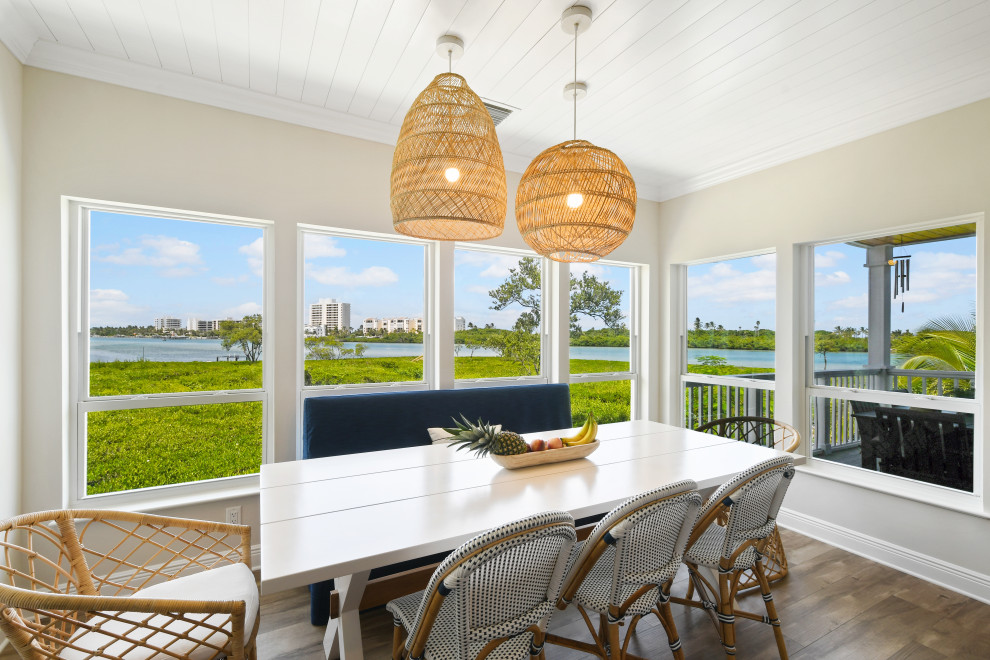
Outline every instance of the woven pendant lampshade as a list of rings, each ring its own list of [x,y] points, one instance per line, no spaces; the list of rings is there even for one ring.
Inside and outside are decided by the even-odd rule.
[[[634,223],[637,197],[633,178],[621,159],[612,152],[584,140],[570,140],[544,150],[531,163],[521,179],[516,196],[516,215],[518,227],[525,241],[538,253],[557,261],[570,262],[592,262],[610,253],[624,241],[631,231]]]
[[[396,232],[425,239],[468,241],[489,239],[500,235],[503,229],[506,210],[506,179],[502,156],[493,121],[479,97],[470,88],[462,76],[452,73],[444,73],[435,77],[431,84],[418,96],[404,119],[394,154],[391,176],[391,208]]]
[[[637,202],[635,183],[623,161],[613,152],[577,138],[577,101],[585,95],[588,85],[577,81],[577,35],[591,27],[592,10],[579,4],[566,9],[562,14],[561,29],[574,35],[574,81],[564,88],[564,97],[574,103],[574,137],[543,151],[530,163],[518,186],[515,202],[517,224],[523,238],[537,253],[554,260],[564,262],[592,262],[609,254],[622,243],[632,230]]]

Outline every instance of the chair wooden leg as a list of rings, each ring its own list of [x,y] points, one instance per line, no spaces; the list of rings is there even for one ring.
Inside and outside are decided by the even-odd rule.
[[[622,660],[622,646],[620,638],[619,626],[618,622],[614,623],[606,622],[609,657],[609,660]]]
[[[788,658],[784,639],[767,577],[763,569],[762,562],[758,559],[755,566],[755,572],[760,585],[761,591],[765,604],[769,622],[773,629],[779,653],[781,660],[787,660]]]
[[[730,587],[730,578],[733,573],[724,573],[720,572],[718,577],[719,587],[718,617],[721,631],[721,638],[726,657],[731,659],[735,657],[735,632],[734,596]]]
[[[668,643],[673,656],[675,660],[684,660],[684,654],[672,614],[669,599],[669,591],[661,590],[661,599],[654,611],[663,627],[668,638]]]
[[[392,660],[402,660],[404,653],[404,649],[406,638],[406,634],[403,626],[396,621],[394,624],[392,650]]]

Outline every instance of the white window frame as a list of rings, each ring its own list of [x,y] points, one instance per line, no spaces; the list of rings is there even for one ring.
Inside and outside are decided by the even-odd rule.
[[[296,327],[297,357],[297,389],[300,393],[298,420],[302,420],[302,402],[309,397],[404,391],[421,391],[430,389],[435,377],[430,367],[433,363],[433,328],[431,323],[433,302],[428,294],[431,274],[436,257],[435,242],[392,234],[343,229],[318,225],[298,224],[297,231],[298,294]],[[305,292],[305,234],[317,234],[334,237],[394,243],[419,246],[424,249],[423,328],[423,379],[419,381],[341,384],[331,385],[305,385],[305,358],[306,352],[304,340]],[[297,455],[301,456],[301,432],[298,439]]]
[[[984,467],[985,443],[983,407],[980,402],[986,395],[984,360],[986,342],[980,338],[985,312],[983,302],[985,221],[983,212],[921,223],[902,225],[808,243],[802,251],[803,269],[812,275],[806,278],[806,305],[803,311],[805,356],[808,364],[804,386],[804,405],[806,410],[807,464],[801,468],[823,476],[873,490],[952,509],[965,511],[982,510],[985,476]],[[884,235],[926,230],[971,223],[976,225],[977,276],[975,298],[977,317],[977,361],[974,379],[976,397],[970,399],[814,384],[814,326],[815,318],[814,247],[842,243]],[[966,493],[958,490],[818,458],[812,455],[811,412],[815,397],[872,402],[884,405],[901,405],[932,410],[944,410],[974,415],[974,475],[973,493]]]
[[[66,287],[68,307],[66,315],[69,422],[63,444],[66,467],[63,500],[66,507],[144,509],[223,499],[256,492],[259,485],[258,473],[94,495],[86,494],[87,413],[101,411],[226,403],[257,402],[262,403],[262,465],[273,460],[273,427],[272,400],[275,344],[274,325],[271,320],[274,269],[272,231],[273,221],[62,196],[63,229],[68,238],[69,255]],[[93,397],[89,395],[89,292],[90,288],[89,215],[92,210],[262,229],[264,245],[264,269],[262,281],[262,331],[264,339],[262,387],[258,389],[128,395]]]
[[[465,389],[519,385],[545,384],[549,382],[549,374],[552,367],[549,363],[550,353],[550,331],[556,321],[550,315],[549,293],[550,267],[549,260],[530,250],[457,242],[454,246],[454,255],[460,250],[494,254],[516,256],[520,258],[529,257],[539,259],[541,270],[541,288],[540,293],[541,315],[540,330],[541,338],[540,373],[536,375],[483,378],[454,379],[454,389]],[[450,323],[453,324],[455,315],[451,314]],[[448,350],[455,351],[453,342]],[[457,276],[452,271],[451,281]],[[445,350],[442,346],[438,350]]]
[[[688,382],[705,384],[712,387],[722,386],[741,387],[754,390],[776,392],[776,375],[774,380],[750,379],[746,375],[730,376],[722,376],[703,374],[689,374],[687,370],[688,362],[687,349],[688,313],[688,267],[723,262],[777,253],[775,246],[738,253],[685,262],[671,266],[671,276],[673,297],[671,327],[678,328],[675,336],[677,340],[674,373],[676,385],[672,388],[675,399],[674,406],[670,409],[678,411],[678,425],[683,425],[686,415],[684,391]],[[775,342],[775,374],[780,370]],[[774,301],[775,317],[778,304],[778,298],[775,282],[775,297]]]
[[[630,381],[630,420],[637,420],[645,418],[642,391],[644,385],[641,378],[643,361],[647,352],[643,349],[642,332],[644,320],[644,308],[643,293],[646,289],[647,268],[641,264],[609,260],[598,260],[596,265],[630,268],[629,301],[629,329],[630,369],[626,371],[574,374],[570,372],[569,340],[570,320],[570,303],[569,268],[567,275],[568,280],[566,308],[566,317],[557,320],[566,325],[568,340],[568,356],[566,364],[569,384],[617,381]]]

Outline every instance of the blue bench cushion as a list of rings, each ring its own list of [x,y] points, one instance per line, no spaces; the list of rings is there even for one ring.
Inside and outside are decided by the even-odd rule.
[[[431,444],[427,428],[452,426],[452,418],[463,414],[473,422],[479,420],[502,425],[502,429],[525,433],[571,427],[569,387],[565,384],[542,385],[332,396],[306,398],[304,403],[303,424],[303,458],[316,458]]]
[[[452,418],[463,413],[472,423],[480,419],[519,433],[526,433],[568,428],[572,426],[569,387],[565,384],[523,386],[311,397],[305,400],[303,408],[303,458],[318,458],[431,444],[427,428],[452,426]],[[310,585],[312,625],[326,625],[329,617],[330,594],[333,588],[333,580]],[[372,570],[370,579],[441,561],[446,553]]]

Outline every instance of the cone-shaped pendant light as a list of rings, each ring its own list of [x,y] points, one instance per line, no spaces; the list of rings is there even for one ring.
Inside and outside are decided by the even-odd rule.
[[[565,97],[574,102],[574,139],[560,143],[543,151],[529,165],[518,186],[515,203],[517,224],[523,238],[539,254],[561,262],[592,262],[610,253],[623,242],[632,230],[637,202],[635,184],[623,161],[612,152],[576,137],[576,103],[587,87],[576,80],[577,56],[577,35],[591,24],[591,10],[580,5],[565,10],[561,23],[563,29],[575,37],[575,82],[565,87]]]
[[[506,179],[502,156],[493,121],[477,94],[472,91],[462,76],[449,72],[438,75],[414,102],[404,119],[394,154],[391,176],[391,208],[396,232],[425,239],[467,241],[488,239],[500,235],[503,229],[506,210]],[[463,45],[457,37],[445,36],[438,40],[437,49],[449,62],[463,52]]]

